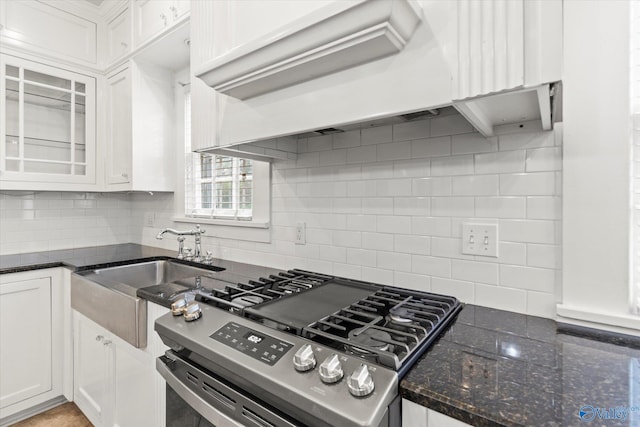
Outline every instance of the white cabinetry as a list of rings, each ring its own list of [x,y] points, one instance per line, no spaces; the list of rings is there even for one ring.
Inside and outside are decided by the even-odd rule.
[[[469,424],[468,424],[422,406],[406,399],[402,399],[402,427],[469,427]]]
[[[187,13],[190,9],[190,1],[186,0],[133,0],[132,7],[133,7],[134,39],[135,46],[139,47],[156,36],[183,21]]]
[[[113,63],[127,55],[131,50],[131,19],[130,10],[127,8],[107,23],[107,32],[106,63],[108,65]]]
[[[166,349],[153,329],[153,323],[157,317],[168,312],[166,308],[148,302],[148,346],[143,349],[137,349],[78,312],[74,311],[74,382],[75,402],[91,422],[98,427],[103,426],[133,427],[146,426],[160,426],[165,424],[165,390],[163,378],[155,371],[155,358],[163,354]]]
[[[67,190],[87,188],[89,184],[95,184],[96,92],[96,78],[7,55],[0,55],[0,110],[3,116],[0,121],[0,178],[3,189],[30,190]]]
[[[71,357],[70,353],[65,353],[64,308],[65,290],[60,269],[49,269],[0,276],[0,373],[0,424],[15,414],[63,395],[65,378],[64,357]]]
[[[120,69],[107,78],[107,141],[106,180],[107,188],[111,190],[152,191],[174,191],[174,162],[175,156],[173,116],[174,103],[171,71],[156,66],[130,61],[125,68]]]
[[[22,0],[18,1],[0,1],[0,44],[27,50],[40,54],[59,61],[71,62],[87,66],[95,67],[97,63],[97,32],[98,24],[90,20],[62,10],[53,6],[53,2],[43,2],[32,0]]]

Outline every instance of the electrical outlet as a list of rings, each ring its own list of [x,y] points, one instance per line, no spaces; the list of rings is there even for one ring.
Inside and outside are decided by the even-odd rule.
[[[155,227],[155,213],[151,212],[151,213],[148,212],[144,214],[144,226],[147,227]]]
[[[497,224],[485,224],[463,223],[462,226],[462,253],[465,254],[494,257],[498,257],[498,228]]]
[[[297,222],[296,225],[295,234],[296,232],[295,239],[295,244],[299,244],[302,245],[306,244],[306,223],[302,222]]]

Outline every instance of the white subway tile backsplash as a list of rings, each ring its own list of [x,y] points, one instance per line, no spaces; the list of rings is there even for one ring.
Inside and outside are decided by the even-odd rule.
[[[527,246],[527,265],[535,267],[539,267],[553,269],[561,269],[562,253],[560,245],[551,245],[529,244]]]
[[[333,243],[335,246],[342,247],[361,248],[361,233],[353,231],[341,231],[337,230],[333,232]]]
[[[549,269],[507,265],[500,265],[500,285],[503,286],[529,290],[533,291],[551,293],[555,293],[555,274],[554,270]]]
[[[452,259],[463,259],[472,260],[475,258],[470,255],[462,254],[462,244],[460,238],[442,237],[432,237],[431,248],[431,254],[435,256]]]
[[[521,133],[516,133],[508,135],[503,135],[499,136],[499,148],[501,151],[514,150],[522,150],[534,148],[549,147],[554,145],[554,131],[547,131],[545,132]]]
[[[491,263],[473,261],[459,260],[454,259],[452,262],[452,273],[451,277],[454,279],[497,285],[498,283],[498,265]]]
[[[332,212],[336,213],[357,214],[361,212],[361,206],[362,202],[360,198],[335,198],[331,200],[333,203]]]
[[[393,128],[390,124],[386,126],[382,126],[362,129],[361,132],[361,141],[362,145],[372,145],[385,143],[393,141]]]
[[[422,275],[404,272],[402,271],[394,271],[394,285],[399,287],[417,290],[422,291],[429,291],[431,288],[430,277]]]
[[[556,244],[557,234],[557,225],[555,221],[529,220],[500,220],[500,239],[505,241],[531,243]]]
[[[361,266],[357,265],[345,264],[341,263],[337,263],[333,262],[333,273],[337,276],[349,278],[357,280],[360,280],[362,275]]]
[[[429,132],[431,121],[427,120],[422,120],[420,121],[410,122],[393,125],[393,140],[396,141],[414,140],[417,139],[426,138],[430,136]]]
[[[459,217],[473,217],[475,210],[474,197],[432,197],[431,206],[431,214],[434,216]]]
[[[421,216],[430,215],[430,203],[431,199],[428,197],[394,197],[394,215],[400,215]]]
[[[475,173],[480,174],[500,173],[523,172],[525,171],[525,152],[521,150],[519,151],[503,151],[494,153],[478,154],[475,155]]]
[[[500,195],[505,196],[545,196],[554,195],[556,187],[555,176],[554,172],[540,172],[536,173],[509,174],[500,175]]]
[[[376,250],[389,251],[393,250],[394,244],[394,235],[390,234],[380,233],[362,232],[362,248]]]
[[[471,155],[465,155],[459,156],[433,158],[431,161],[431,172],[432,176],[442,176],[465,175],[470,175],[474,173],[474,157]],[[524,153],[523,155],[523,168],[524,166]],[[490,171],[484,173],[492,173]]]
[[[411,141],[412,147],[412,158],[432,157],[451,156],[451,136],[443,136],[445,137],[425,138]]]
[[[369,214],[388,215],[392,215],[394,207],[393,208],[394,202],[393,198],[389,197],[371,197],[367,198],[363,198],[362,203],[362,211]]]
[[[392,270],[386,270],[384,269],[367,267],[363,266],[362,269],[362,280],[369,281],[386,285],[393,285],[394,271]]]
[[[377,252],[377,267],[384,269],[386,269],[398,271],[411,272],[411,254],[406,254],[394,252]]]
[[[333,146],[333,140],[332,135],[328,135],[324,135],[311,137],[307,139],[308,148],[307,146],[308,152],[312,152],[332,150]]]
[[[498,151],[498,137],[487,138],[477,133],[454,135],[452,138],[452,155],[469,154]]]
[[[338,165],[342,165],[347,163],[347,149],[334,149],[327,151],[321,151],[319,154],[319,166]]]
[[[557,302],[554,293],[527,291],[527,308],[526,313],[530,315],[550,318],[554,318],[556,314],[556,310],[555,310]]]
[[[447,278],[451,277],[451,259],[430,256],[412,255],[412,272],[436,277]]]
[[[526,172],[552,171],[557,171],[562,169],[562,151],[561,147],[553,147],[551,148],[540,148],[527,150],[526,155]]]
[[[401,235],[394,235],[394,244],[393,248],[395,252],[422,255],[429,255],[431,251],[431,238],[427,236]]]
[[[382,144],[377,145],[377,161],[400,160],[405,160],[411,158],[411,141],[402,141],[400,142],[394,142]]]
[[[451,219],[443,217],[435,218],[437,217],[413,217],[411,225],[411,234],[417,235],[436,236],[441,236],[446,237],[451,236]]]
[[[470,175],[468,176],[458,176],[452,177],[452,195],[457,196],[497,196],[499,188],[499,179],[498,175]]]
[[[360,145],[361,137],[360,130],[354,130],[341,133],[337,133],[333,135],[333,149],[344,148],[355,147]]]
[[[347,149],[347,158],[346,160],[348,164],[361,163],[366,163],[375,162],[377,159],[377,146],[373,145],[374,146],[361,146]]]
[[[472,282],[468,282],[437,277],[433,277],[431,281],[431,290],[436,293],[454,296],[464,303],[473,303],[475,300],[475,287]]]
[[[475,216],[483,218],[509,218],[518,219],[526,217],[526,199],[523,197],[477,197],[475,200]]]
[[[359,231],[363,231],[376,232],[377,220],[375,215],[347,215],[347,229],[352,230]]]
[[[494,286],[490,286],[482,284],[475,284],[475,300],[476,304],[503,310],[515,311],[521,313],[527,313],[527,291],[518,289]]]
[[[377,181],[373,180],[361,180],[359,181],[353,181],[347,182],[347,196],[352,197],[375,197],[377,193]]]
[[[398,179],[385,179],[377,181],[377,196],[385,197],[402,196],[410,196],[412,193],[412,178],[400,178]]]
[[[372,267],[377,267],[377,252],[373,250],[363,249],[347,248],[347,255],[346,259],[348,264],[353,264]]]
[[[416,160],[401,160],[393,162],[394,174],[394,178],[420,177],[424,177],[429,175],[430,165],[430,161],[422,159],[418,159]]]
[[[378,163],[370,163],[362,166],[362,179],[388,179],[393,178],[393,162],[380,162]]]
[[[377,231],[381,233],[407,234],[411,234],[411,218],[406,216],[381,215],[377,217]]]
[[[413,196],[449,196],[452,192],[452,177],[437,177],[435,178],[414,178],[412,182],[412,192]]]
[[[527,218],[534,219],[538,219],[561,220],[561,215],[562,205],[560,197],[552,197],[549,196],[545,197],[527,197]]]

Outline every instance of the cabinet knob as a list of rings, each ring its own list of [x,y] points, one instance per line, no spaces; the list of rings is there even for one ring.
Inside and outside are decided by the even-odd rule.
[[[99,342],[102,341],[104,338],[104,336],[100,335],[97,335],[95,339],[97,339],[95,340]]]
[[[113,341],[107,339],[103,341],[103,345],[105,346],[109,346],[112,342]]]
[[[161,13],[160,16],[160,17],[164,22],[165,27],[167,24],[167,17],[165,13]]]
[[[121,173],[121,177],[126,178],[128,178],[128,173]]]
[[[125,42],[121,42],[121,46],[126,49],[128,46],[129,45]]]
[[[178,11],[176,7],[174,6],[170,6],[170,10],[172,11],[173,17],[175,20],[178,16]]]

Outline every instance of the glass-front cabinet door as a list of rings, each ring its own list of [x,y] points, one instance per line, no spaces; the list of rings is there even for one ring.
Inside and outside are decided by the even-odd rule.
[[[42,182],[55,184],[62,183],[95,183],[95,110],[96,81],[92,77],[6,55],[0,55],[1,75],[0,89],[1,93],[0,148],[0,180],[8,181]]]

